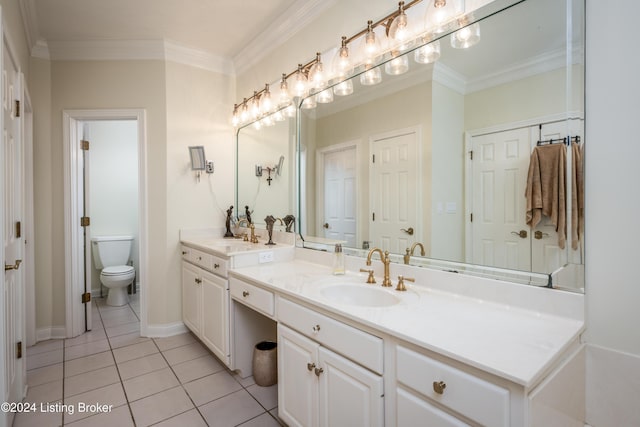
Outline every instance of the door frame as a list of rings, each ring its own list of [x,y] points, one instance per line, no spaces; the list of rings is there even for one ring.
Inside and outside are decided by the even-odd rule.
[[[36,302],[35,279],[35,252],[34,187],[34,176],[33,153],[34,149],[33,110],[31,99],[23,73],[22,76],[22,113],[23,117],[22,126],[23,148],[23,223],[25,245],[24,250],[25,282],[25,332],[26,346],[31,346],[37,343],[36,322]]]
[[[361,179],[360,154],[360,148],[361,140],[357,139],[335,144],[317,149],[316,160],[316,206],[321,206],[324,208],[324,174],[325,156],[329,154],[350,149],[355,149],[356,167],[356,185]],[[360,220],[361,202],[362,197],[360,192],[356,192],[356,234],[355,241],[359,243],[362,233],[362,225]],[[315,224],[315,231],[312,235],[321,236],[320,231],[322,227],[323,220],[318,213],[316,213]],[[324,209],[321,215],[324,217]]]
[[[148,276],[148,204],[146,176],[147,172],[147,162],[146,109],[96,109],[94,110],[63,110],[64,178],[64,213],[65,235],[65,319],[66,337],[70,338],[83,333],[84,306],[78,297],[83,292],[85,261],[83,236],[79,225],[82,214],[82,205],[83,191],[82,184],[83,172],[82,149],[74,142],[79,140],[77,122],[101,120],[136,120],[138,133],[138,186],[139,268],[141,323],[141,336],[148,334],[146,281]]]
[[[496,133],[553,122],[566,121],[576,119],[584,119],[584,114],[580,111],[570,111],[565,113],[560,113],[542,116],[515,122],[503,123],[489,127],[465,131],[464,136],[465,143],[464,147],[465,161],[465,181],[464,185],[465,201],[465,263],[472,263],[473,259],[473,225],[471,221],[471,214],[473,210],[473,165],[470,154],[473,148],[473,138],[487,134]],[[532,151],[534,142],[532,140],[532,145],[530,148]]]

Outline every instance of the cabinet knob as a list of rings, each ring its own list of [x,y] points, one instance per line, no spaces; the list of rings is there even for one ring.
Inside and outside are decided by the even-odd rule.
[[[221,266],[219,264],[214,264],[214,269],[217,269]]]
[[[200,256],[198,256],[198,260],[201,261],[202,261],[202,257]]]
[[[202,283],[202,280],[198,278],[196,278],[195,281],[195,283],[200,284]]]
[[[324,372],[323,368],[315,368],[314,371],[315,375],[319,377],[321,373],[322,373]]]
[[[307,363],[307,369],[310,371],[314,371],[312,370],[316,367],[315,363]]]
[[[242,293],[243,297],[245,297],[249,296],[249,292],[247,291],[243,291]]]
[[[441,381],[434,381],[433,384],[433,389],[435,393],[440,394],[442,395],[446,386],[445,382]]]
[[[186,255],[189,253],[186,251],[182,251],[182,255]]]
[[[319,332],[320,330],[321,329],[319,324],[316,325],[312,327],[313,332]]]

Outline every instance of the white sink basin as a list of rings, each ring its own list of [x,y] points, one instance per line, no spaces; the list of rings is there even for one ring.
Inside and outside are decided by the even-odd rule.
[[[343,283],[341,284],[336,284],[324,287],[320,291],[321,295],[329,300],[337,303],[357,306],[374,307],[383,307],[392,306],[399,303],[402,299],[378,287]]]

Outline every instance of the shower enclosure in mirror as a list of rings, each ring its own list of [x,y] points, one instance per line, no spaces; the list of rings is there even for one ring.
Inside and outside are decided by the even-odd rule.
[[[298,122],[299,190],[299,227],[305,247],[323,248],[325,242],[340,242],[352,254],[366,254],[366,248],[377,246],[396,255],[393,260],[415,264],[582,291],[583,285],[582,176],[584,97],[584,1],[526,0],[498,10],[504,1],[493,2],[473,13],[468,22],[480,27],[467,27],[469,43],[460,43],[460,33],[431,35],[427,47],[415,46],[366,71],[360,67],[350,80],[354,93],[342,97],[336,82],[332,103],[323,103],[318,94],[301,101]],[[552,179],[556,185],[542,190],[553,193],[554,205],[533,228],[526,220],[539,207],[526,190]],[[248,201],[259,200],[257,193],[270,189],[263,183],[256,187],[255,177],[244,171],[238,182],[248,189],[239,191]],[[555,162],[554,171],[548,179],[547,164]],[[277,160],[278,152],[266,157]],[[254,180],[251,190],[245,181]],[[555,157],[544,161],[553,150]]]

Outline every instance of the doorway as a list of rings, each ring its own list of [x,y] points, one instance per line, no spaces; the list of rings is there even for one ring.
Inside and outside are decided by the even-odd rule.
[[[147,327],[145,280],[147,276],[146,151],[145,110],[77,110],[64,112],[65,181],[66,315],[66,338],[74,337],[91,329],[91,299],[100,295],[99,272],[95,271],[90,244],[92,235],[133,235],[134,243],[131,256],[136,272],[136,282],[140,285],[141,335],[145,336]],[[108,291],[104,287],[103,296]],[[89,293],[90,298],[82,298]]]

